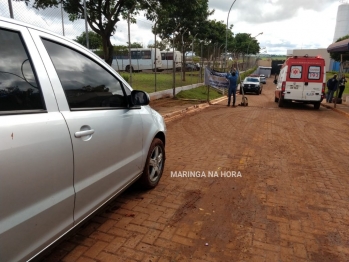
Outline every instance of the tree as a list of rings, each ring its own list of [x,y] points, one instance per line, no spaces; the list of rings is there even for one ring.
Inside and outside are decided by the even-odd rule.
[[[226,25],[222,21],[210,20],[205,20],[201,25],[199,29],[200,30],[196,38],[198,40],[195,46],[194,50],[196,54],[201,54],[201,43],[203,48],[202,56],[209,59],[208,55],[210,50],[218,50],[215,52],[215,56],[219,55],[219,49],[222,49],[222,44],[225,48],[225,39]],[[233,35],[231,33],[228,39],[231,40]],[[209,46],[204,44],[210,42]]]
[[[102,40],[101,36],[96,33],[92,31],[90,31],[88,32],[89,44],[89,48],[94,49],[100,49],[102,46]],[[86,47],[86,32],[83,32],[82,34],[75,39],[74,40],[80,44]]]
[[[259,53],[260,49],[260,47],[258,41],[249,34],[245,33],[238,33],[234,38],[233,42],[233,46],[232,49],[234,53],[242,54],[244,60],[245,55],[248,54],[255,54]]]
[[[172,44],[170,44],[168,39],[163,39],[165,40],[159,41],[157,39],[156,44],[157,45],[153,44],[150,44],[146,47],[151,48],[155,48],[155,47],[161,50],[161,51],[164,50],[169,51],[169,46]]]
[[[338,62],[342,61],[341,60],[341,56],[340,53],[334,52],[336,53],[330,53],[330,57],[334,60]],[[337,39],[336,42],[340,42],[341,41],[349,38],[349,35],[345,35],[347,36],[344,36],[340,38]],[[348,55],[349,53],[349,52],[347,52],[343,53],[345,52],[341,53],[344,54]]]
[[[142,43],[134,42],[132,43],[131,43],[130,47],[133,48],[143,48],[143,47]],[[127,47],[129,45],[127,41]]]
[[[97,1],[93,0],[86,0],[86,16],[87,22],[92,30],[96,33],[101,36],[104,56],[105,61],[110,65],[111,65],[113,57],[113,47],[111,43],[110,38],[113,34],[115,32],[116,24],[120,20],[120,16],[125,17],[131,13],[136,13],[139,7],[141,1],[137,0],[101,0]],[[84,2],[76,0],[35,0],[33,6],[38,9],[43,9],[54,6],[57,7],[62,3],[63,8],[69,15],[69,19],[72,21],[79,19],[85,19]],[[19,0],[28,3],[30,0]]]
[[[185,8],[183,5],[183,0],[164,0],[160,1],[154,0],[147,0],[142,8],[146,10],[146,14],[147,19],[155,22],[156,26],[153,27],[153,32],[155,32],[159,35],[161,39],[168,39],[171,43],[175,39],[177,50],[182,50],[183,60],[183,66],[185,62],[185,53],[188,49],[192,41],[193,36],[199,33],[201,25],[208,17],[212,13],[208,8],[208,0],[185,1]],[[174,35],[175,31],[179,33],[175,37]]]

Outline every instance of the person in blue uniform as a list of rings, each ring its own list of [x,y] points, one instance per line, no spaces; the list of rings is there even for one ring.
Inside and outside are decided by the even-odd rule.
[[[227,73],[226,77],[229,81],[228,92],[228,102],[227,106],[230,106],[231,101],[231,97],[233,94],[233,98],[232,107],[236,107],[235,102],[236,104],[236,93],[238,78],[239,74],[238,69],[237,71],[235,67],[230,73]]]

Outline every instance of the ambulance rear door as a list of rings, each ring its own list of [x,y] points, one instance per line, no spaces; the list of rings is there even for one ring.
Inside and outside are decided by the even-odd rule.
[[[295,100],[295,101],[304,99],[303,98],[303,94],[304,76],[304,64],[300,62],[302,61],[297,61],[291,60],[288,69],[285,86],[284,99],[289,100]]]
[[[320,64],[321,60],[317,61],[314,61],[316,62],[310,64],[306,64],[305,72],[304,77],[305,79],[303,91],[303,96],[304,100],[309,101],[320,101],[321,99],[323,83],[324,73],[324,68],[323,64]]]

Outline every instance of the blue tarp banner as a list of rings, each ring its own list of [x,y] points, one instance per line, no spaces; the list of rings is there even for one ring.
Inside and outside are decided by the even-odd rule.
[[[221,72],[214,70],[213,70],[208,67],[206,67],[205,70],[205,85],[207,85],[218,88],[228,88],[229,82],[226,78],[227,73]]]

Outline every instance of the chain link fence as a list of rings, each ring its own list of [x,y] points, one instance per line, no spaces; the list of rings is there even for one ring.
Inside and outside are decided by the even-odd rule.
[[[27,4],[23,1],[11,1],[14,19],[20,21],[42,28],[49,30],[53,32],[67,37],[71,39],[74,39],[80,35],[86,30],[85,25],[85,21],[81,19],[77,20],[73,22],[70,21],[68,15],[61,6],[43,9],[38,10],[33,7],[35,1],[31,0]],[[10,18],[10,3],[6,0],[2,0],[0,3],[0,15],[4,17]]]
[[[73,40],[86,31],[85,20],[81,19],[71,22],[68,15],[61,6],[43,9],[39,9],[34,8],[34,0],[30,0],[29,2],[8,0],[0,0],[0,16],[8,18],[11,18],[11,10],[10,6],[12,5],[13,19],[20,21],[45,29]],[[177,71],[173,77],[172,70],[166,70],[162,72],[157,72],[155,77],[153,70],[144,71],[141,73],[133,73],[132,76],[121,67],[120,69],[114,68],[115,70],[120,72],[123,77],[127,80],[131,80],[133,88],[144,90],[148,92],[160,91],[163,90],[170,89],[174,86],[177,87],[197,84],[203,82],[203,71],[186,72],[186,81],[182,80],[182,73]],[[149,30],[149,33],[153,35],[151,31],[152,22],[137,19],[138,26],[144,30]],[[122,35],[117,34],[111,38],[114,40],[119,39],[119,40],[127,38],[127,33],[118,28],[117,32],[124,34]],[[131,43],[137,41],[136,36],[133,41],[131,38]],[[140,34],[135,28],[134,34]],[[173,83],[173,79],[175,79],[175,83]]]

